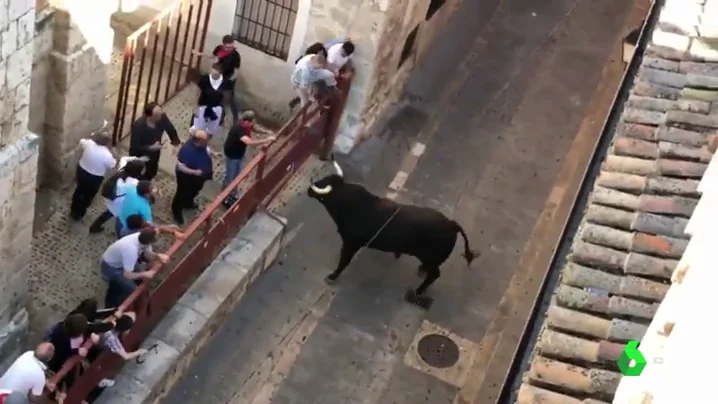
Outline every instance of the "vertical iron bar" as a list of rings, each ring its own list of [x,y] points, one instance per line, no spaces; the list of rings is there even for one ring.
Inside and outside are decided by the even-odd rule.
[[[257,27],[260,27],[259,12],[259,7],[260,6],[256,7],[257,15],[253,16],[251,11],[250,12],[249,18],[253,18],[253,31],[250,35],[248,30],[248,33],[251,43],[258,44],[261,48],[261,43],[256,40]],[[254,5],[256,4],[254,0],[249,0],[251,10],[254,10],[255,9]]]
[[[145,106],[149,101],[150,93],[152,92],[152,88],[154,76],[154,69],[155,65],[156,57],[158,50],[160,32],[162,27],[162,18],[160,20],[153,22],[153,26],[156,22],[157,28],[155,33],[154,44],[152,51],[152,55],[150,61],[150,67],[148,81],[147,86],[147,90],[145,93]],[[150,28],[147,32],[148,37],[152,29]],[[159,88],[159,80],[157,80],[158,90]],[[153,101],[159,102],[157,99]]]
[[[144,70],[144,65],[146,57],[148,40],[149,36],[149,31],[146,31],[140,35],[144,34],[144,38],[143,47],[141,54],[142,55],[140,61],[139,71],[136,88],[133,109],[131,120],[133,123],[137,117],[137,109],[139,100],[140,92]]]
[[[203,1],[199,0],[196,9],[197,13],[194,19],[195,23],[192,42],[192,49],[195,50],[202,44],[197,43],[199,32],[200,16],[201,16]],[[197,65],[201,61],[200,56],[194,56],[191,54],[188,66],[188,68],[195,64],[192,62],[193,58],[196,57],[197,59]],[[192,18],[189,19],[192,20]]]
[[[161,99],[160,101],[160,94],[162,85],[164,82],[164,69],[165,61],[167,57],[167,51],[169,36],[171,25],[171,20],[175,10],[171,10],[167,17],[167,23],[166,27],[164,31],[164,37],[162,49],[162,58],[160,62],[159,70],[158,75],[158,82],[154,98],[157,102],[164,103],[167,98]]]
[[[194,4],[190,4],[189,9],[185,32],[184,35],[184,40],[182,46],[180,60],[180,65],[177,79],[175,88],[175,92],[179,91],[183,74],[182,75],[182,70],[185,65],[185,55],[187,48],[189,36],[189,32],[191,24],[192,18],[191,18],[194,8]],[[186,83],[187,80],[186,73],[184,79]],[[189,68],[189,65],[186,66]]]
[[[207,5],[205,10],[204,25],[202,29],[201,39],[200,43],[205,43],[207,35],[210,17],[211,10],[213,5],[213,0],[207,0]],[[200,68],[201,58],[198,57],[196,68],[198,69]]]
[[[132,51],[130,43],[126,43],[123,52],[123,58],[119,88],[115,110],[112,139],[112,145],[115,146],[119,143],[120,131],[121,130],[120,125],[121,116],[120,112],[124,102],[124,89],[127,83],[127,73],[129,65],[128,60],[128,56]]]
[[[274,19],[278,8],[279,10],[279,17],[281,22],[282,9],[277,5],[270,2],[267,3],[267,8],[272,7],[271,11],[271,15],[269,18],[270,26],[274,26]],[[273,31],[275,30],[270,30],[269,35],[267,42],[269,44],[272,40],[272,34],[274,34],[274,42],[276,48],[276,43],[279,37],[279,32]],[[269,11],[266,13],[269,14]]]
[[[258,16],[258,20],[262,20],[262,27],[260,30],[259,37],[257,40],[261,43],[268,43],[269,41],[265,41],[265,33],[271,33],[271,28],[267,25],[268,21],[268,14],[269,8],[271,3],[266,1],[261,2],[259,7],[260,9]]]
[[[172,74],[174,69],[175,64],[178,63],[176,57],[177,46],[179,41],[180,31],[182,24],[183,15],[182,11],[184,6],[184,2],[180,2],[177,6],[178,12],[178,19],[175,30],[174,37],[174,41],[171,54],[172,59],[171,60],[165,95],[164,99],[167,100],[170,95],[170,90],[172,78]],[[178,74],[181,75],[181,63]]]
[[[136,48],[136,39],[132,38],[127,40],[127,49],[129,49],[129,54],[126,56],[128,61],[128,71],[125,86],[122,90],[124,92],[123,99],[123,103],[121,109],[121,114],[120,126],[118,131],[121,141],[124,134],[124,130],[127,117],[127,106],[130,96],[129,92],[131,85],[132,74],[134,67]]]

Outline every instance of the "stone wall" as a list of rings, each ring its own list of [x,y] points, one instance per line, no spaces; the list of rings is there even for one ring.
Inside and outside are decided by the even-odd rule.
[[[28,130],[30,99],[31,72],[34,48],[35,16],[35,0],[0,1],[0,41],[1,45],[0,60],[0,260],[3,264],[0,268],[0,372],[23,349],[27,331],[27,313],[24,307],[27,296],[27,265],[30,260],[36,184],[39,137]]]
[[[46,103],[50,107],[46,109],[42,145],[43,182],[61,188],[71,183],[78,158],[79,140],[102,127],[105,115],[104,109],[107,92],[107,71],[112,49],[113,32],[110,26],[110,16],[117,7],[117,3],[112,1],[102,2],[85,2],[81,0],[66,0],[63,5],[64,9],[56,9],[52,23],[53,30],[52,50],[49,54],[49,73],[52,77],[47,88]]]
[[[41,136],[45,133],[45,121],[47,106],[46,100],[49,84],[51,64],[49,54],[52,49],[52,42],[53,34],[52,19],[55,12],[50,8],[45,8],[36,14],[35,28],[34,49],[32,63],[30,93],[30,107],[28,128],[32,132]],[[49,176],[45,172],[45,165],[39,163],[38,168],[38,188],[48,185],[44,179]],[[40,156],[45,154],[42,143],[40,145]]]
[[[386,19],[380,37],[382,38],[377,55],[374,61],[374,72],[364,107],[360,114],[361,120],[357,123],[345,115],[340,127],[340,133],[359,142],[367,138],[370,134],[373,126],[386,110],[389,105],[399,100],[410,74],[422,59],[437,34],[442,31],[462,0],[447,0],[427,22],[426,18],[430,0],[393,0],[386,14]],[[408,59],[399,67],[400,56],[407,37],[418,26],[418,30],[412,52]]]

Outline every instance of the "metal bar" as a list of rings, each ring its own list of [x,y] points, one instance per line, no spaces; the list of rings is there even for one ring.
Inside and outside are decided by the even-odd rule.
[[[120,117],[121,115],[120,127],[118,131],[121,140],[125,133],[124,131],[127,118],[127,107],[130,94],[129,93],[130,88],[131,84],[132,73],[134,69],[134,65],[136,49],[136,40],[128,40],[129,47],[130,51],[128,59],[128,68],[127,77],[124,89],[121,90],[124,92],[123,99],[123,103],[121,112]]]
[[[164,69],[165,61],[167,57],[167,49],[171,24],[171,19],[173,14],[174,13],[170,12],[167,17],[167,24],[165,29],[162,50],[162,57],[160,63],[158,75],[158,79],[157,86],[154,97],[155,101],[161,103],[165,101],[164,99],[160,100],[160,94],[162,85],[164,82]],[[160,22],[161,25],[161,19]]]
[[[269,27],[273,25],[271,20],[269,20],[269,10],[271,5],[273,10],[277,7],[273,5],[265,1],[265,2],[260,3],[260,12],[261,14],[263,10],[263,15],[260,14],[262,20],[266,26],[269,22]],[[271,29],[269,28],[264,28],[260,30],[259,38],[259,42],[268,44],[270,41]],[[265,40],[265,33],[268,36]]]
[[[159,19],[163,18],[169,14],[181,4],[181,1],[165,9],[158,14],[153,20],[148,22],[143,25],[129,36],[128,36],[127,40],[137,40],[142,34],[151,29],[153,23]]]
[[[253,0],[248,0],[250,5],[251,9],[249,16],[251,23],[248,27],[253,28],[252,34],[250,35],[248,30],[247,34],[249,35],[253,42],[256,42],[256,35],[257,29],[259,25],[259,5]],[[256,16],[253,14],[256,9]],[[256,19],[251,20],[252,16]]]
[[[149,36],[145,33],[143,48],[141,54],[142,54],[140,62],[139,71],[137,82],[132,115],[131,119],[132,123],[137,117],[137,110],[139,99],[142,80],[144,73],[144,66],[147,50],[147,45]]]
[[[179,40],[179,35],[182,24],[182,8],[184,3],[180,1],[179,8],[178,19],[174,35],[173,34],[174,40],[171,53],[172,57],[172,61],[170,64],[169,74],[167,80],[165,94],[165,102],[169,99],[170,95],[170,90],[173,72],[175,63],[177,63],[175,57]],[[181,63],[179,70],[178,75],[181,75]]]
[[[128,61],[128,56],[132,51],[130,43],[126,42],[123,52],[123,60],[119,88],[116,105],[113,128],[112,141],[113,146],[118,145],[120,134],[120,124],[121,116],[120,112],[124,104],[124,89],[127,81]]]
[[[273,5],[272,9],[272,13],[270,19],[270,20],[273,26],[274,25],[275,17],[277,10],[279,10],[279,19],[280,23],[281,23],[283,16],[283,9],[274,4],[269,3]],[[281,35],[280,33],[274,33],[274,44],[273,48],[277,49],[277,46],[279,39]],[[271,40],[271,30],[270,32],[270,42]]]
[[[204,12],[205,12],[204,24],[202,28],[201,40],[200,43],[205,43],[207,35],[209,25],[210,15],[212,8],[213,4],[213,0],[207,0],[207,6]],[[201,60],[198,56],[197,66],[196,64],[196,69],[200,68]]]
[[[147,105],[150,99],[150,94],[152,89],[154,74],[155,63],[159,45],[160,32],[162,27],[162,21],[161,19],[157,21],[157,28],[155,34],[154,41],[154,45],[152,51],[152,55],[150,61],[150,67],[148,80],[147,85],[147,89],[145,93],[145,97],[144,104]],[[158,90],[160,81],[161,80],[157,80]],[[153,32],[148,30],[148,35],[149,37],[149,32]]]
[[[203,1],[199,0],[196,9],[197,13],[194,19],[195,22],[192,43],[192,47],[191,49],[196,51],[201,44],[202,43],[197,43],[199,34],[199,28],[200,18],[202,10]],[[202,58],[198,55],[194,55],[194,53],[190,53],[190,59],[188,64],[188,68],[193,65],[192,60],[195,58],[197,58],[196,66],[198,66]],[[190,22],[192,19],[190,17]]]
[[[179,60],[180,62],[178,75],[175,88],[175,92],[180,91],[180,81],[183,76],[182,72],[185,61],[185,53],[186,53],[189,36],[190,25],[192,20],[191,16],[194,8],[194,4],[189,4],[188,20],[185,26],[185,30],[184,39],[182,44],[181,55]],[[185,73],[185,79],[185,83],[187,78]]]

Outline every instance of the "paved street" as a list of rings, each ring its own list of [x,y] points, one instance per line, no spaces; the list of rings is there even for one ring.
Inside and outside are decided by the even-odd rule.
[[[319,203],[300,196],[279,211],[289,219],[288,244],[278,262],[259,278],[179,383],[168,394],[163,403],[390,404],[471,402],[475,399],[470,386],[481,381],[480,344],[493,318],[500,314],[497,310],[523,255],[540,214],[554,202],[548,195],[564,185],[555,183],[591,103],[605,63],[609,62],[633,4],[621,1],[571,1],[491,0],[482,2],[464,1],[455,17],[409,85],[407,96],[420,101],[397,112],[374,138],[362,145],[344,164],[346,177],[380,194],[387,193],[399,170],[409,175],[405,183],[394,181],[397,200],[435,207],[462,224],[474,249],[483,253],[468,269],[457,248],[429,293],[437,299],[428,312],[404,303],[403,291],[418,284],[416,259],[371,251],[362,251],[335,286],[326,286],[321,279],[335,267],[340,245],[335,226]],[[412,344],[417,334],[436,329],[449,335],[460,345],[460,366],[444,370],[430,369],[415,358]],[[426,148],[416,164],[410,151],[418,141]]]

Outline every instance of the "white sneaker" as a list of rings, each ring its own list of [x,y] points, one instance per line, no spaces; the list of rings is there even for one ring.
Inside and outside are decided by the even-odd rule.
[[[112,387],[115,383],[115,381],[111,379],[104,378],[99,382],[98,387],[103,388]]]

